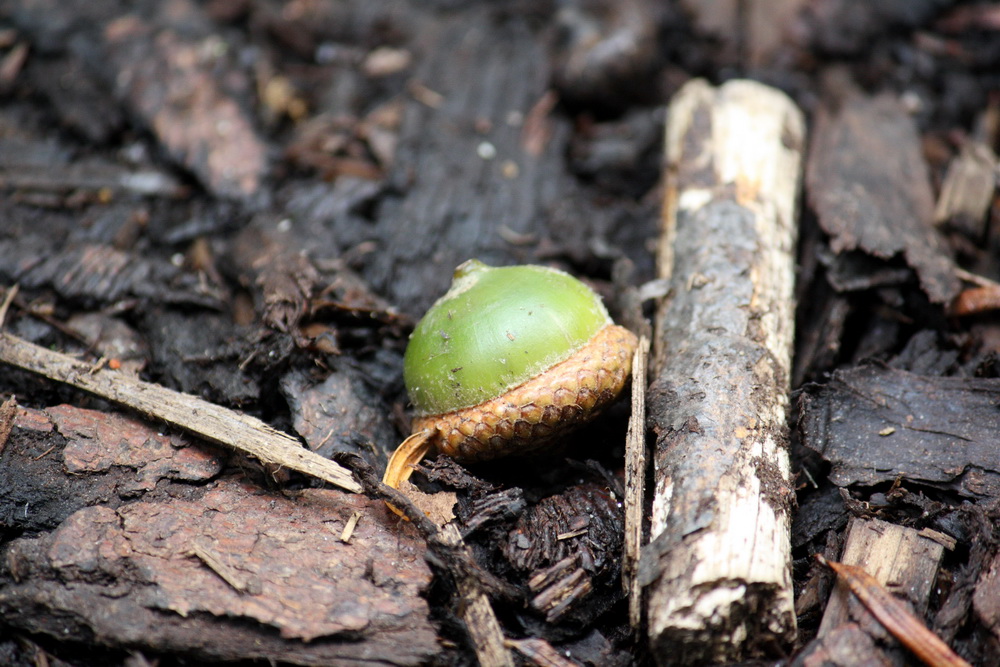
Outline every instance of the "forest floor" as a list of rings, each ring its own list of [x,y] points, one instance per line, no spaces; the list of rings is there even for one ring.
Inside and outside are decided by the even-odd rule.
[[[1000,117],[1000,6],[937,0],[478,2],[374,0],[0,0],[0,595],[0,665],[473,664],[485,654],[469,634],[468,599],[487,599],[514,664],[648,665],[701,663],[681,647],[671,655],[630,622],[630,601],[622,587],[627,399],[548,458],[465,468],[441,457],[424,465],[424,490],[444,490],[461,537],[390,512],[376,481],[410,424],[401,364],[409,332],[465,260],[553,265],[588,281],[620,322],[647,328],[665,299],[657,250],[664,227],[664,125],[669,103],[690,80],[754,79],[784,92],[805,115],[805,135],[796,221],[795,335],[783,445],[790,454],[790,565],[795,623],[781,638],[754,636],[713,662],[725,664],[911,664],[915,657],[855,603],[816,556],[866,567],[936,636],[972,665],[992,665],[1000,653],[1000,363],[1000,267],[995,186]],[[347,468],[355,477],[323,482],[279,460],[240,451],[243,430],[204,432],[135,399],[161,389],[182,392],[292,436],[308,450]],[[650,413],[647,443],[655,460],[662,423]],[[649,488],[642,541],[653,539]],[[15,350],[36,360],[30,370],[13,359]],[[108,382],[103,396],[86,382],[90,376]]]

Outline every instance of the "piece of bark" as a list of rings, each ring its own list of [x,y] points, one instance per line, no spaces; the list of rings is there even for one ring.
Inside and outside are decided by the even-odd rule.
[[[1000,380],[993,378],[932,377],[873,364],[834,373],[828,384],[808,386],[800,399],[800,429],[803,444],[817,452],[832,465],[829,479],[839,486],[870,485],[902,478],[915,480],[956,491],[967,498],[994,497],[1000,492],[1000,468],[996,455],[996,435],[1000,430],[1000,418],[995,407],[1000,400]]]
[[[715,90],[701,80],[687,84],[671,104],[667,124],[667,181],[659,258],[662,276],[669,277],[671,292],[657,311],[653,380],[648,393],[649,415],[657,435],[651,541],[643,550],[640,575],[647,586],[648,633],[654,654],[661,663],[694,664],[760,655],[795,638],[789,537],[792,501],[786,420],[792,345],[797,190],[804,129],[803,116],[789,99],[778,91],[750,81],[732,81]]]
[[[124,416],[60,405],[41,410],[19,407],[7,447],[0,454],[0,512],[6,528],[26,533],[50,530],[83,507],[99,504],[114,508],[170,480],[194,484],[203,483],[219,474],[225,457],[212,446],[194,442],[178,433],[161,433],[142,421]]]
[[[257,419],[157,385],[139,380],[126,374],[79,361],[70,357],[32,344],[0,331],[0,362],[19,367],[92,393],[149,416],[172,424],[211,441],[226,445],[265,462],[299,471],[351,491],[359,492],[361,487],[346,469],[304,448],[294,439]]]
[[[931,590],[936,584],[937,573],[945,548],[935,540],[924,537],[916,530],[875,519],[871,520],[855,520],[851,523],[841,562],[862,567],[879,583],[900,597],[919,618],[927,612]],[[805,648],[799,662],[804,665],[817,664],[820,655],[835,665],[854,665],[859,658],[877,664],[898,664],[902,650],[885,629],[850,590],[844,581],[838,579],[820,625],[817,640]],[[852,655],[830,656],[827,637],[847,632],[865,652]],[[887,641],[893,648],[886,649]]]
[[[332,490],[312,489],[289,496],[265,492],[243,479],[224,478],[201,489],[194,487],[112,508],[97,506],[80,509],[51,534],[6,543],[0,568],[0,617],[22,630],[108,646],[187,654],[208,661],[265,660],[307,665],[421,664],[439,652],[436,634],[429,621],[427,603],[421,595],[431,583],[422,541],[391,515],[380,501]],[[337,538],[355,511],[363,514],[348,544]]]
[[[247,199],[257,194],[268,166],[265,146],[256,131],[252,117],[231,90],[235,79],[245,78],[240,70],[223,64],[211,48],[206,48],[214,36],[205,34],[200,40],[171,26],[153,25],[136,15],[126,15],[106,25],[101,37],[108,64],[114,73],[109,77],[116,91],[142,123],[149,127],[168,154],[190,171],[215,195],[224,198]],[[173,3],[173,11],[199,12],[192,3]],[[229,80],[221,81],[216,69],[225,69]],[[249,90],[249,80],[242,86]]]
[[[933,225],[933,196],[927,167],[921,151],[920,137],[913,119],[896,97],[886,94],[869,98],[853,89],[853,85],[831,75],[827,102],[818,110],[809,155],[806,179],[808,199],[822,228],[831,237],[830,244],[836,254],[860,250],[885,262],[900,254],[918,276],[921,287],[933,303],[947,303],[959,292],[960,284],[951,256]]]

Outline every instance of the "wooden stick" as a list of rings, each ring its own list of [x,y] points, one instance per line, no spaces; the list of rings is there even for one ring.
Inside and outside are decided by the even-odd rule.
[[[647,461],[646,452],[646,431],[645,392],[647,357],[649,350],[649,340],[643,335],[633,358],[632,371],[633,375],[630,416],[626,441],[624,558],[622,570],[622,582],[624,591],[629,599],[629,621],[632,628],[638,631],[642,618],[642,589],[638,575],[639,562],[642,539]]]
[[[292,469],[328,482],[349,491],[360,492],[361,488],[347,469],[303,447],[297,440],[257,419],[208,402],[199,398],[136,379],[127,374],[95,366],[33,344],[6,333],[0,332],[0,362],[19,367],[57,381],[71,385],[142,413],[153,419],[170,423],[199,437],[234,448],[263,462]]]
[[[677,94],[668,111],[666,139],[666,185],[659,259],[661,276],[669,280],[670,292],[657,310],[653,380],[648,393],[648,408],[657,433],[651,542],[643,551],[640,576],[648,588],[648,632],[653,653],[661,664],[700,664],[738,660],[767,653],[792,642],[796,631],[791,573],[790,532],[791,487],[786,416],[788,406],[794,316],[793,299],[797,199],[804,131],[803,115],[785,95],[756,82],[732,81],[715,90],[703,81],[691,81]]]

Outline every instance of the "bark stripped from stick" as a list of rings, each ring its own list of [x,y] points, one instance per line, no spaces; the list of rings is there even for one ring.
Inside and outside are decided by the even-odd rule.
[[[177,426],[200,437],[231,447],[264,462],[286,467],[323,480],[352,492],[361,492],[361,487],[345,468],[306,449],[295,439],[274,429],[261,421],[192,396],[136,379],[124,373],[105,369],[97,369],[90,364],[27,342],[9,334],[0,332],[0,362],[13,365],[89,392],[154,418]]]
[[[790,642],[796,633],[790,565],[790,506],[793,496],[789,478],[786,414],[792,344],[795,212],[804,128],[801,113],[783,94],[751,81],[731,81],[717,90],[696,80],[680,90],[668,111],[666,191],[659,257],[661,275],[669,279],[672,290],[657,312],[654,372],[648,404],[656,433],[652,541],[643,551],[639,577],[648,587],[649,640],[660,663],[693,664],[741,659]]]
[[[644,492],[647,466],[645,418],[645,385],[649,339],[642,336],[633,359],[633,378],[631,402],[631,412],[626,441],[626,464],[625,533],[624,537],[625,547],[622,574],[623,589],[629,599],[629,621],[632,628],[638,630],[641,623],[642,586],[639,581],[638,572],[640,552],[642,545],[643,517],[645,502]]]

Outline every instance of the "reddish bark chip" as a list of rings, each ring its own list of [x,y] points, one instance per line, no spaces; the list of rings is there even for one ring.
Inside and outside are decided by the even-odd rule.
[[[22,538],[9,544],[0,565],[0,614],[32,632],[60,633],[61,638],[96,637],[104,644],[160,651],[178,651],[213,659],[271,659],[303,664],[343,664],[364,659],[395,664],[421,664],[438,651],[436,634],[429,621],[427,603],[421,596],[431,581],[422,541],[389,513],[381,502],[332,490],[305,490],[294,497],[266,492],[245,480],[225,478],[212,483],[200,497],[140,501],[114,509],[94,505],[76,512],[51,534],[35,539]],[[361,515],[348,544],[339,537],[353,513]],[[45,613],[18,615],[16,609],[45,609]],[[68,627],[61,619],[73,618]]]

